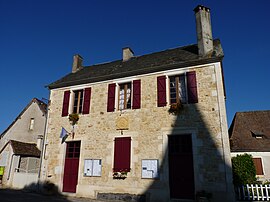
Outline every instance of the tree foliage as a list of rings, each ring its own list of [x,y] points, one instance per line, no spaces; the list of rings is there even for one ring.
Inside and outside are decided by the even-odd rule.
[[[244,155],[237,155],[236,157],[232,157],[232,162],[233,180],[234,184],[237,185],[251,184],[256,182],[256,169],[251,155],[247,154],[242,154]]]

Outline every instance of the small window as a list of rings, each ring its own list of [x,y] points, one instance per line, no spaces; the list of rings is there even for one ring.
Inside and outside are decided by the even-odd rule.
[[[83,89],[81,90],[79,90],[73,91],[74,95],[73,109],[73,113],[77,113],[78,114],[82,113],[83,99],[83,91],[84,93]]]
[[[187,96],[186,79],[184,73],[183,75],[171,76],[169,77],[170,85],[170,104],[177,103],[187,103]]]
[[[30,121],[29,130],[33,130],[34,128],[34,122],[35,122],[34,118],[31,118]]]
[[[121,84],[119,84],[119,110],[130,109],[131,109],[131,82],[127,83]]]
[[[256,175],[264,175],[263,171],[262,162],[261,158],[253,158],[253,160],[256,170]]]
[[[255,137],[257,139],[262,139],[264,137],[264,133],[259,131],[251,131],[252,135],[252,137]]]
[[[66,153],[66,158],[79,158],[80,156],[80,141],[76,141],[72,142],[68,142],[67,144]]]

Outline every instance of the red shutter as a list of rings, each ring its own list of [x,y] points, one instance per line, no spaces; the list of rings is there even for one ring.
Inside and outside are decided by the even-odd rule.
[[[196,76],[196,72],[194,71],[190,72],[188,72],[187,75],[187,81],[188,97],[188,102],[191,103],[198,103],[197,87]]]
[[[132,109],[139,109],[141,106],[141,80],[134,80],[133,83],[133,104]]]
[[[130,163],[131,145],[131,138],[129,137],[123,137],[121,138],[115,138],[114,158],[114,166],[113,171],[116,172],[120,172],[124,171],[125,172],[129,172],[130,170]]]
[[[115,88],[116,84],[114,82],[113,84],[109,84],[108,89],[108,95],[107,108],[107,112],[113,112],[115,108]]]
[[[69,115],[68,114],[69,105],[70,91],[65,91],[64,94],[63,102],[62,111],[62,117],[65,116]]]
[[[254,165],[256,169],[256,175],[263,175],[264,174],[263,171],[261,158],[253,158]]]
[[[89,114],[90,108],[91,92],[91,88],[85,88],[84,94],[83,109],[82,113],[85,114]]]
[[[161,76],[157,77],[157,89],[158,103],[158,107],[161,107],[166,106],[167,102],[166,104],[166,76]]]

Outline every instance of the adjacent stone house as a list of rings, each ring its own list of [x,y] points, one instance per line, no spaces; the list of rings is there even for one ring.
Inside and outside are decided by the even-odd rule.
[[[182,199],[195,200],[196,194],[204,190],[212,195],[212,201],[234,201],[233,193],[229,141],[228,136],[222,68],[223,51],[219,40],[213,40],[212,35],[209,9],[203,6],[199,6],[194,9],[196,18],[198,44],[175,48],[136,57],[130,48],[123,48],[123,59],[91,66],[82,66],[83,58],[75,54],[71,73],[49,85],[50,97],[44,154],[45,158],[42,165],[42,178],[56,184],[62,193],[74,193],[78,196],[105,199],[120,199],[124,197],[128,197],[133,200],[160,201],[169,201],[175,199]],[[79,114],[79,121],[73,127],[69,119],[72,114]],[[65,138],[59,138],[60,133]],[[65,133],[70,134],[66,139]]]
[[[42,141],[45,129],[46,113],[47,104],[36,98],[33,98],[29,103],[16,118],[0,136],[0,153],[1,181],[4,186],[9,187],[18,188],[22,188],[32,183],[36,183],[38,178],[38,174],[40,166],[40,156],[42,145]]]
[[[252,155],[254,163],[256,168],[256,172],[258,180],[264,182],[270,180],[270,110],[263,111],[259,111],[237,112],[235,115],[231,125],[229,129],[230,140],[231,154],[232,157],[246,153]]]

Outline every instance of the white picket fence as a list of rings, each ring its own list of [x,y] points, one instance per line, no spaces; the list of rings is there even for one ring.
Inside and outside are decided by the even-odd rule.
[[[258,184],[252,185],[254,184],[248,185],[249,184],[238,187],[237,186],[236,192],[238,199],[238,200],[255,201],[270,201],[270,185],[262,185]]]

